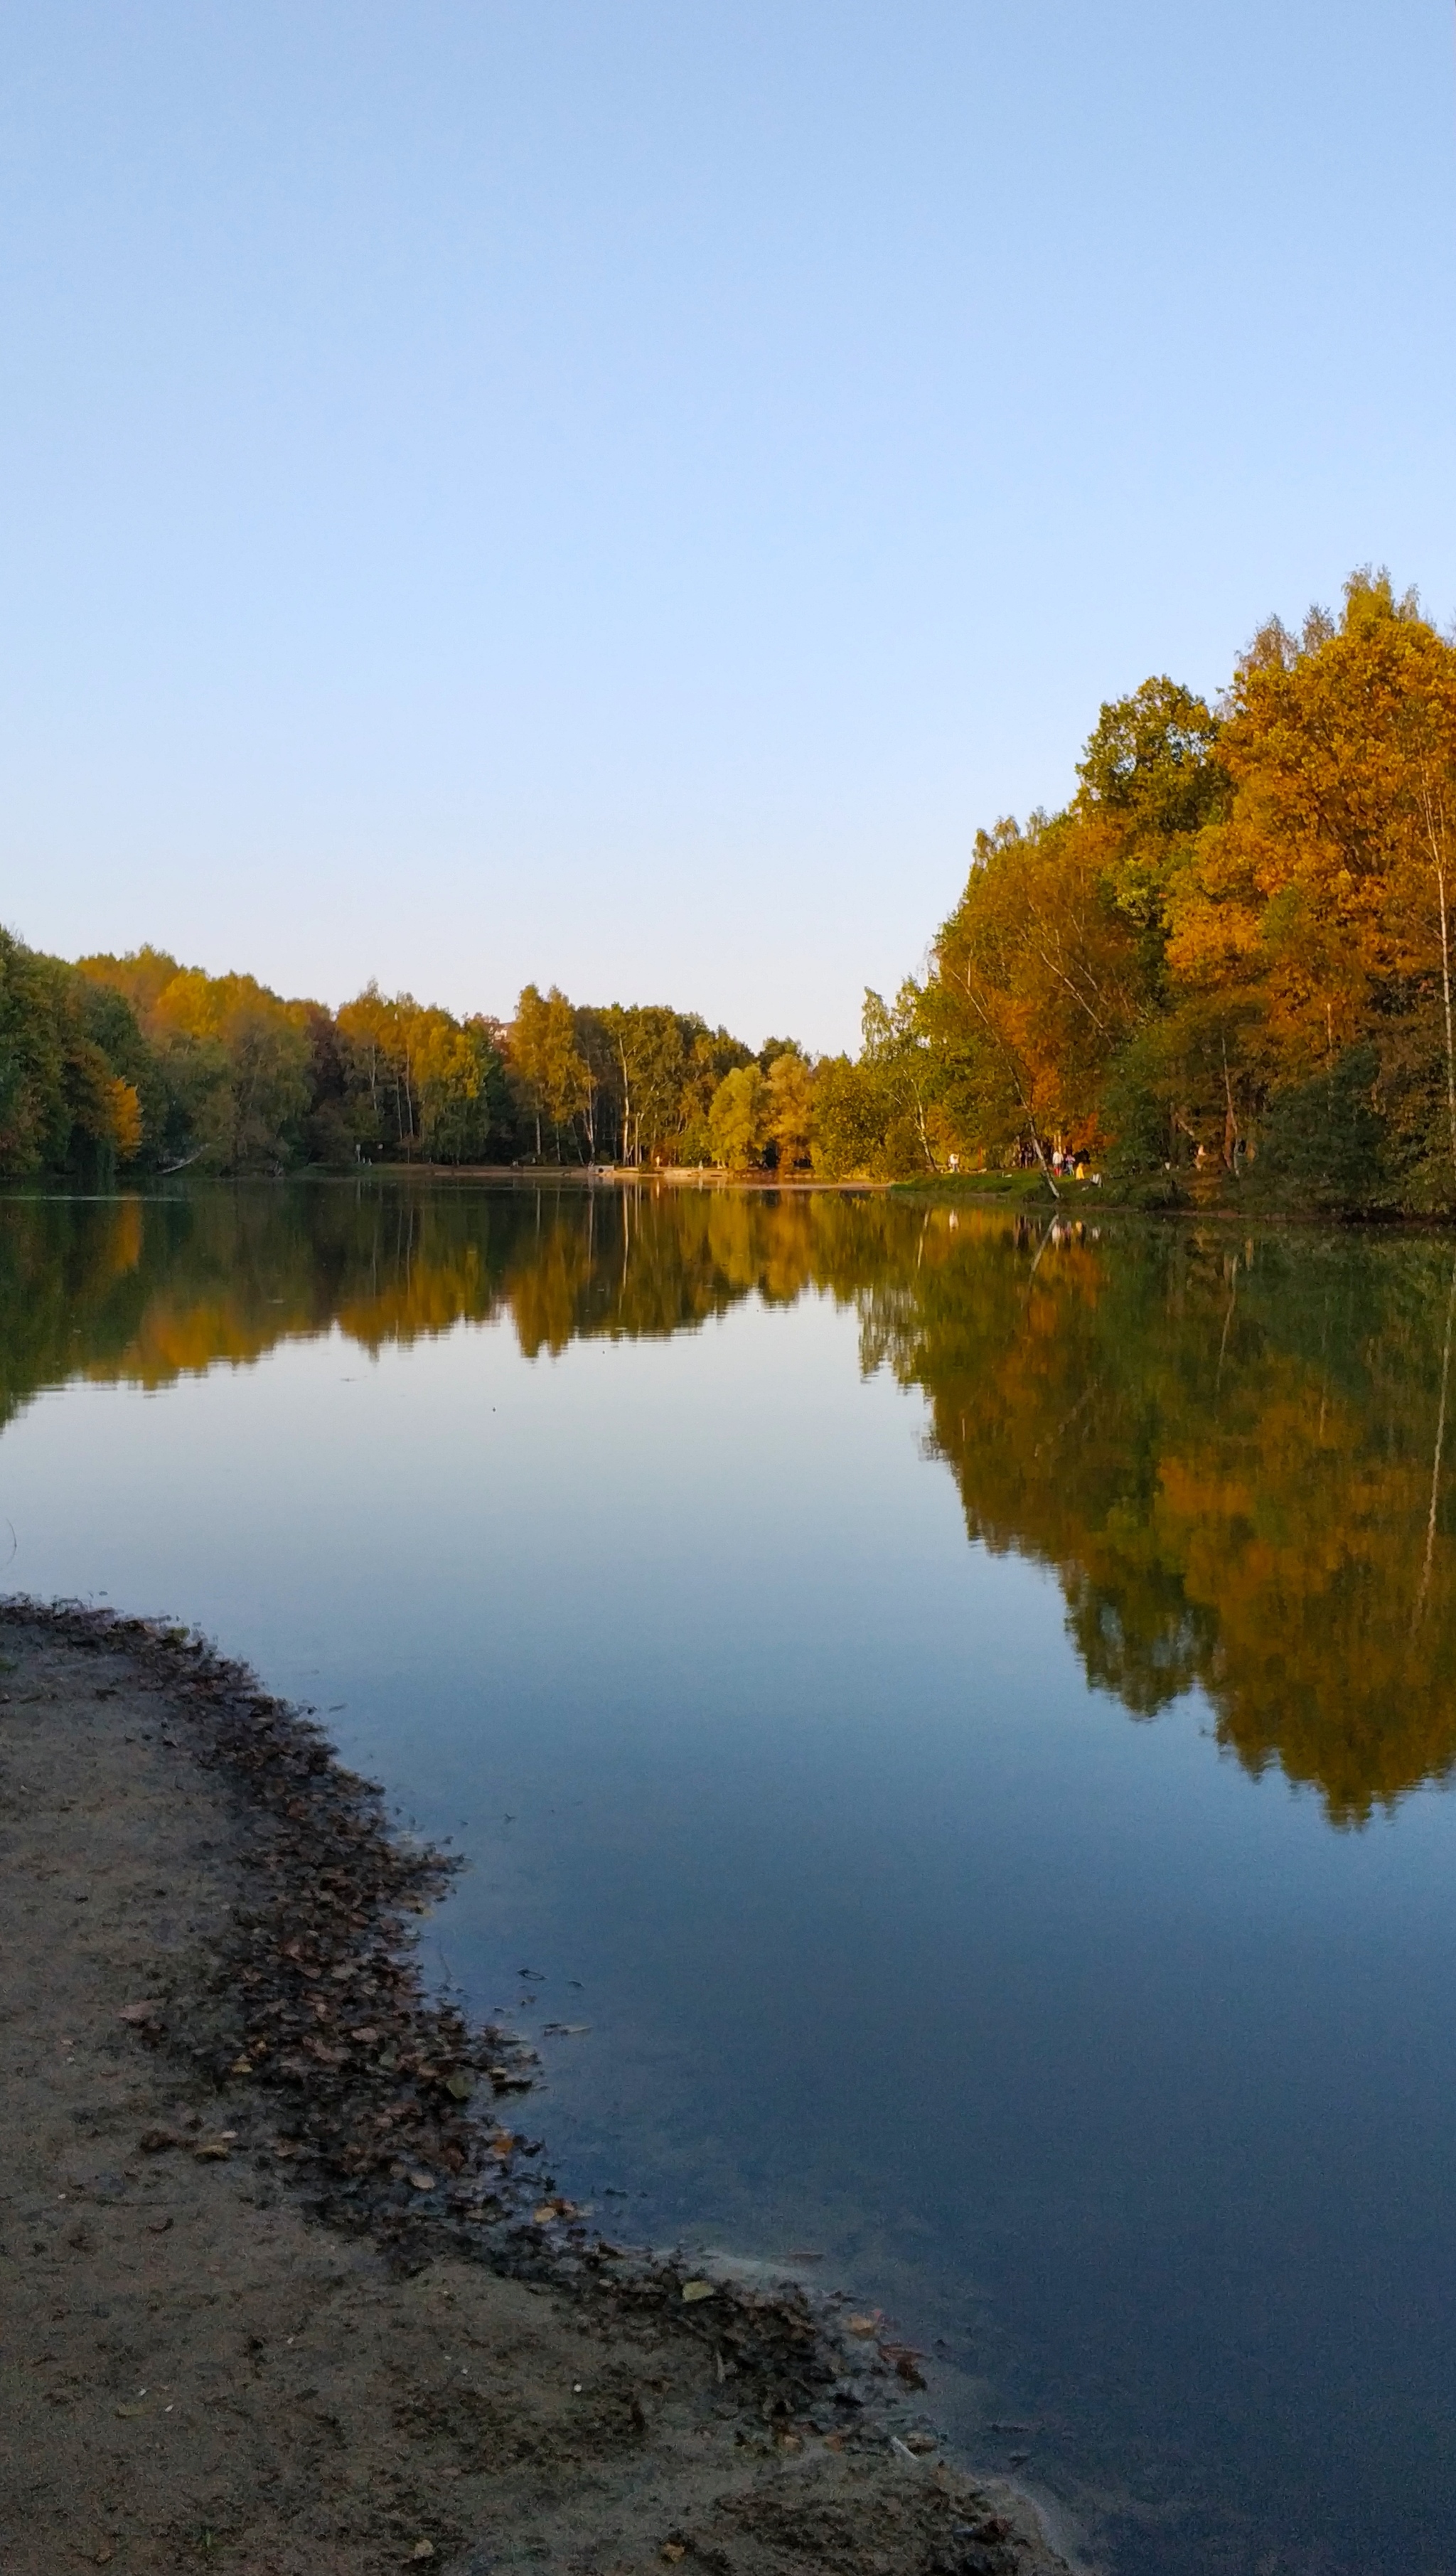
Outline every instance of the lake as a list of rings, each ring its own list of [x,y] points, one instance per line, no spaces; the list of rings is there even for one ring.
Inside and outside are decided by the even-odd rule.
[[[534,2116],[561,2182],[619,2238],[731,2250],[880,2305],[930,2357],[931,2405],[977,2464],[1013,2470],[1117,2576],[1430,2576],[1456,2568],[1456,1806],[1456,1268],[1441,1237],[1022,1217],[866,1195],[448,1185],[369,1176],[358,1181],[172,1185],[106,1199],[12,1191],[0,1201],[0,1544],[6,1586],[178,1616],[308,1703],[420,1831],[454,1839],[473,1864],[428,1931],[431,1964],[481,2010],[590,2027],[540,2041],[549,2079]]]

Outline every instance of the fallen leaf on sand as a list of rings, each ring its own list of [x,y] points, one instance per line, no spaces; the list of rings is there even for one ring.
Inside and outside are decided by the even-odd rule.
[[[845,2330],[858,2337],[865,2338],[873,2337],[878,2329],[878,2319],[872,2316],[860,2315],[852,2315],[844,2319]]]
[[[126,2023],[138,2025],[143,2024],[160,2014],[163,2008],[161,1999],[147,1999],[132,2003],[120,2009],[117,2018]]]
[[[681,2294],[683,2302],[696,2302],[712,2297],[715,2293],[715,2286],[710,2282],[695,2278],[684,2283]]]
[[[118,2418],[125,2419],[131,2419],[143,2417],[149,2411],[143,2404],[121,2404],[116,2407],[115,2413]]]
[[[230,2147],[225,2143],[219,2140],[205,2142],[193,2147],[193,2156],[195,2161],[216,2161],[227,2160],[230,2154]]]
[[[684,2543],[668,2542],[663,2545],[660,2554],[663,2560],[669,2564],[675,2564],[681,2561],[686,2553]]]
[[[465,2102],[470,2098],[474,2088],[473,2080],[460,2070],[446,2078],[445,2089],[455,2101]]]
[[[228,2071],[231,2076],[250,2076],[253,2071],[252,2063],[249,2058],[240,2055],[237,2059],[230,2064]]]
[[[421,2538],[409,2554],[411,2561],[420,2561],[432,2558],[435,2554],[433,2544],[426,2538]]]
[[[412,2188],[422,2191],[429,2191],[435,2189],[437,2177],[430,2170],[417,2168],[409,2171],[406,2177]]]
[[[491,2141],[491,2152],[496,2158],[504,2160],[509,2157],[513,2150],[516,2142],[513,2133],[501,2131]]]

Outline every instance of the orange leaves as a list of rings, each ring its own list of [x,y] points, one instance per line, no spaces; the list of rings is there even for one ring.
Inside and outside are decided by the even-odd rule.
[[[143,1118],[140,1098],[135,1085],[119,1076],[107,1080],[106,1091],[111,1138],[119,1161],[128,1163],[139,1152],[143,1137]]]
[[[1456,651],[1380,581],[1356,577],[1340,627],[1312,619],[1304,650],[1271,630],[1257,642],[1237,675],[1219,749],[1234,789],[1229,819],[1202,832],[1169,904],[1169,964],[1177,990],[1208,992],[1254,984],[1263,998],[1268,1082],[1299,1080],[1327,1065],[1389,1013],[1391,980],[1435,966],[1430,930],[1412,887],[1430,868],[1422,803],[1432,781],[1456,778]]]
[[[964,1141],[999,1151],[1021,1135],[1094,1130],[1106,1067],[1135,1024],[1139,976],[1137,933],[1112,900],[1107,874],[1116,828],[1096,814],[1035,822],[1024,833],[1009,823],[979,837],[975,865],[960,904],[940,932],[927,1014],[950,1068]]]
[[[1219,714],[1165,678],[1102,710],[1069,811],[980,834],[967,891],[941,933],[926,1006],[960,1143],[997,1159],[1021,1139],[1110,1140],[1125,1178],[1179,1173],[1196,1195],[1245,1173],[1276,1101],[1372,1046],[1367,1101],[1383,1141],[1362,1187],[1416,1208],[1451,1203],[1456,1173],[1456,651],[1381,574],[1352,577],[1340,622],[1314,610],[1299,640],[1274,621],[1253,640]]]

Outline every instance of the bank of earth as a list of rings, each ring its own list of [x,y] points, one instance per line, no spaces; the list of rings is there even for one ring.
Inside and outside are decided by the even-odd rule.
[[[1053,2576],[1062,2567],[1025,2499],[947,2464],[916,2390],[917,2366],[884,2325],[784,2287],[769,2293],[612,2246],[556,2189],[531,2129],[533,2061],[502,2029],[473,2027],[425,1992],[407,1927],[445,1883],[440,1858],[393,1842],[377,1794],[340,1767],[315,1727],[184,1634],[88,1612],[13,1601],[0,1607],[0,2301],[5,2321],[0,2446],[0,2565],[12,2576],[96,2566],[135,2576],[207,2566],[239,2576],[360,2576],[427,2563],[458,2576],[528,2567],[599,2576],[678,2566],[733,2576]]]

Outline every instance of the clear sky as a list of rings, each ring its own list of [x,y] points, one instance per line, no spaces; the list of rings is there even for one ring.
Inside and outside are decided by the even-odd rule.
[[[744,1034],[853,1044],[862,989],[912,971],[962,883],[976,824],[1064,797],[1099,703],[1160,669],[1212,691],[1261,617],[1335,599],[1352,564],[1384,560],[1444,624],[1456,607],[1456,41],[1446,0],[474,0],[10,0],[0,36],[1,919],[60,953],[154,942],[336,1003],[366,980],[504,1014],[527,976],[594,1001],[672,999]]]

